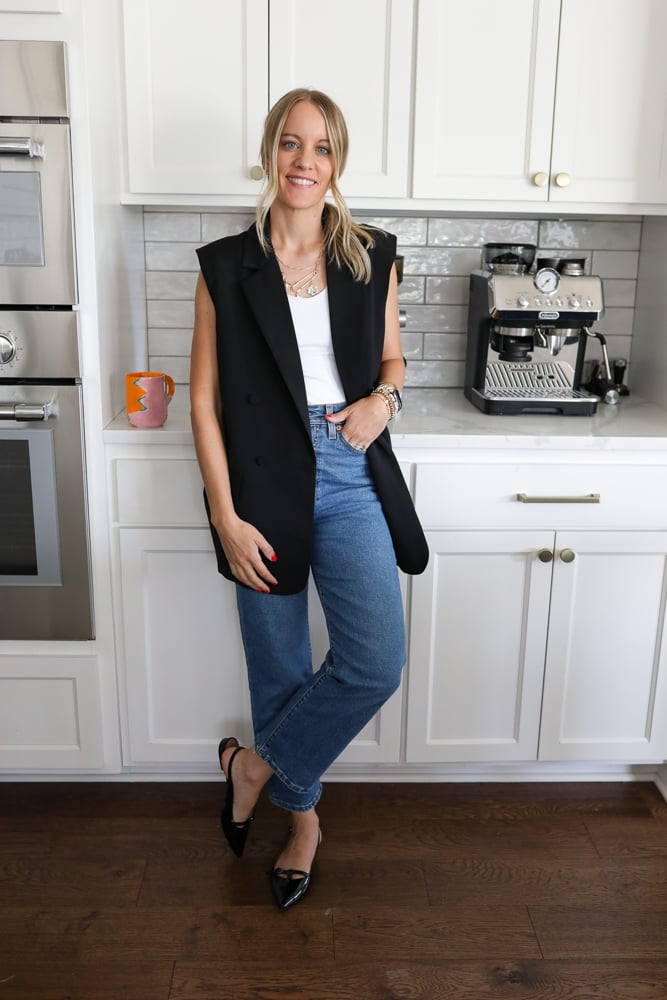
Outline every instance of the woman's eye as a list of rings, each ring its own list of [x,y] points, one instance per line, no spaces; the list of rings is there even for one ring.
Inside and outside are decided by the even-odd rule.
[[[329,155],[330,151],[328,147],[320,146],[318,146],[317,149],[318,153]]]
[[[283,145],[285,149],[294,149],[297,147],[297,143],[295,141],[291,140],[287,140],[285,141],[284,141]]]

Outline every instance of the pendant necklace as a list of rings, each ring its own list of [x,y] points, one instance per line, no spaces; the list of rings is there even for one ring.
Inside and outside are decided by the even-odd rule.
[[[303,266],[296,266],[287,264],[280,259],[274,248],[274,254],[279,264],[282,278],[285,286],[288,293],[296,297],[307,295],[307,296],[312,297],[316,296],[320,290],[315,281],[319,266],[324,250],[323,244],[314,263],[307,264]],[[289,281],[282,268],[298,271],[307,271],[293,281]]]

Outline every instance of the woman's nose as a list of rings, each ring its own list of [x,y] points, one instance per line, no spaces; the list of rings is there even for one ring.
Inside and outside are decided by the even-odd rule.
[[[312,153],[304,147],[298,150],[298,155],[296,159],[296,165],[301,167],[308,168],[312,165],[313,160]]]

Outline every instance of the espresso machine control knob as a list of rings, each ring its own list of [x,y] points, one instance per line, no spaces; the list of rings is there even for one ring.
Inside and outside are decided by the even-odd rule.
[[[16,353],[16,343],[10,335],[6,334],[0,334],[0,364],[7,364],[14,360]]]
[[[518,305],[523,308],[527,308],[530,304],[530,298],[525,294],[521,294],[518,298]]]
[[[581,304],[580,301],[576,295],[571,295],[569,299],[569,306],[574,309],[579,308]]]

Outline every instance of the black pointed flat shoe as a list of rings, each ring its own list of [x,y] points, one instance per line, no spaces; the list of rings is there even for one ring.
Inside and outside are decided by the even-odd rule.
[[[221,770],[225,773],[222,767],[222,754],[232,741],[236,744],[236,748],[230,758],[226,775],[226,795],[221,814],[221,826],[226,839],[230,847],[238,857],[242,856],[250,827],[255,817],[254,811],[248,819],[242,822],[234,821],[233,814],[234,789],[232,779],[232,767],[235,756],[242,749],[235,737],[229,737],[221,740],[218,749],[218,754]]]
[[[274,868],[271,874],[271,886],[275,901],[281,910],[287,910],[301,899],[309,889],[311,882],[311,873],[316,854],[322,840],[321,831],[318,831],[318,843],[311,864],[311,871],[306,871],[295,869]],[[290,835],[293,830],[290,826]]]

